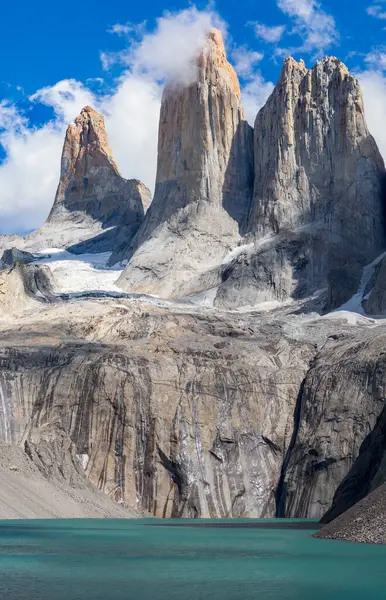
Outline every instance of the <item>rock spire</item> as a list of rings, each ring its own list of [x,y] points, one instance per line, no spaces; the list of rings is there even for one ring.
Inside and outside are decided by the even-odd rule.
[[[91,107],[87,105],[67,128],[62,154],[60,180],[51,212],[43,229],[54,229],[58,232],[65,228],[75,228],[79,237],[79,227],[90,230],[86,237],[90,239],[87,249],[81,244],[78,251],[93,249],[92,235],[114,227],[119,229],[114,234],[114,245],[125,231],[125,239],[133,237],[144,219],[145,210],[150,202],[150,191],[138,180],[126,180],[120,174],[110,149],[103,116]],[[108,245],[113,242],[109,238]],[[98,251],[97,245],[93,248]]]
[[[364,253],[371,256],[379,247],[384,235],[380,197],[380,176],[384,170],[384,164],[375,142],[366,126],[363,98],[358,80],[349,74],[347,67],[335,57],[325,57],[308,71],[303,61],[297,62],[292,58],[286,58],[277,87],[256,117],[254,142],[255,158],[255,177],[254,194],[248,225],[250,231],[264,234],[298,227],[313,222],[321,222],[326,230],[356,244],[360,235]]]
[[[356,292],[363,268],[383,251],[385,239],[382,190],[384,163],[376,144],[366,125],[362,94],[358,80],[349,74],[346,66],[335,57],[325,57],[308,71],[303,61],[298,62],[291,58],[286,58],[278,83],[266,104],[257,115],[254,131],[254,155],[255,175],[254,192],[248,219],[247,232],[256,243],[255,249],[243,254],[227,269],[218,298],[222,305],[230,307],[242,299],[246,305],[265,301],[307,297],[322,289],[329,289],[325,309],[339,307]],[[260,243],[269,237],[269,243]]]
[[[109,145],[103,116],[89,106],[85,106],[78,117],[68,126],[62,154],[60,179],[54,203],[48,221],[55,219],[65,211],[81,213],[101,221],[104,225],[125,223],[143,220],[144,208],[149,202],[149,193],[146,187],[136,180],[127,181],[120,175]]]
[[[162,101],[159,130],[157,178],[154,200],[136,239],[134,247],[128,249],[129,266],[121,279],[121,285],[126,289],[148,292],[168,296],[180,295],[189,291],[189,283],[196,274],[212,264],[217,264],[239,238],[239,231],[250,202],[253,182],[252,130],[245,120],[240,100],[240,88],[235,71],[227,61],[221,32],[213,29],[208,35],[206,46],[197,60],[197,82],[183,87],[170,82],[165,88]]]

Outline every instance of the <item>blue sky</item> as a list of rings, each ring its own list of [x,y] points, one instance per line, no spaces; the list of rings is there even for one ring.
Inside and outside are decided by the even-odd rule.
[[[42,0],[32,3],[21,0],[3,6],[0,27],[0,50],[3,57],[0,73],[0,231],[7,233],[35,228],[45,219],[53,200],[59,172],[60,152],[66,125],[76,116],[83,104],[91,103],[104,114],[112,148],[124,176],[141,178],[150,187],[154,181],[159,103],[163,79],[179,76],[208,24],[219,25],[226,33],[227,52],[241,79],[245,109],[250,123],[270,92],[279,74],[285,54],[304,59],[308,67],[325,54],[337,55],[360,78],[364,92],[369,125],[379,144],[382,152],[386,153],[386,117],[386,0],[267,0],[260,2],[250,0],[185,3],[180,1],[168,2],[77,2],[70,0],[61,5]]]

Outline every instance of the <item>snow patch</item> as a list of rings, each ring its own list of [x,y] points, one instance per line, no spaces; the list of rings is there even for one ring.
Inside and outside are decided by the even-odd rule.
[[[357,292],[343,305],[334,311],[332,312],[352,312],[370,318],[365,312],[363,306],[363,301],[368,298],[371,292],[365,296],[365,291],[377,267],[386,256],[386,252],[385,252],[374,260],[371,264],[367,265],[363,270],[361,281]]]
[[[371,316],[366,314],[363,307],[364,300],[368,299],[372,291],[365,295],[365,291],[373,276],[377,267],[386,256],[386,252],[385,252],[364,268],[359,286],[357,291],[345,304],[324,316],[320,317],[322,319],[346,320],[347,324],[355,326],[358,325],[375,325],[379,322],[384,320],[385,316]]]
[[[76,455],[81,464],[83,469],[86,470],[89,462],[89,458],[88,454],[78,454]]]
[[[107,252],[98,254],[88,254],[76,255],[64,250],[56,248],[47,248],[37,255],[37,260],[38,264],[44,264],[48,266],[52,274],[54,286],[54,292],[58,294],[76,293],[105,292],[121,293],[121,289],[116,286],[116,282],[121,274],[122,270],[107,267],[111,253]]]
[[[372,325],[376,324],[376,320],[372,317],[368,317],[357,312],[353,312],[346,310],[337,310],[325,315],[321,316],[320,319],[329,320],[345,320],[348,325],[356,326],[359,325]]]

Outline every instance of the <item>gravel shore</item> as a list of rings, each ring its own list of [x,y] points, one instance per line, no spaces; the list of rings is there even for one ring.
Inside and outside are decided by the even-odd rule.
[[[320,538],[345,540],[359,543],[386,544],[386,483],[382,485],[360,502],[316,533],[315,537]]]

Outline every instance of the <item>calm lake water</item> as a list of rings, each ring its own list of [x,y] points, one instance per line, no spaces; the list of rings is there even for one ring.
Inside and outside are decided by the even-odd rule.
[[[43,520],[39,521],[0,521],[0,600],[292,600],[369,600],[386,598],[386,546],[357,545],[348,543],[312,539],[312,531],[291,529],[213,528],[175,526],[154,520]]]

